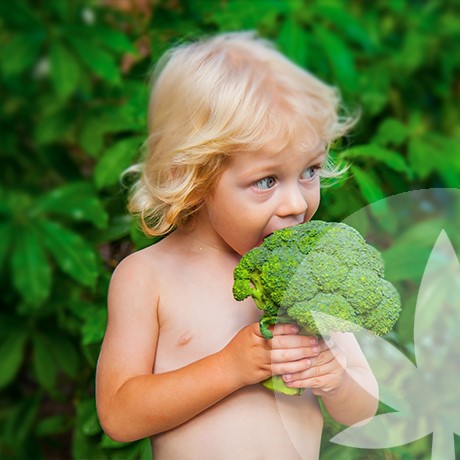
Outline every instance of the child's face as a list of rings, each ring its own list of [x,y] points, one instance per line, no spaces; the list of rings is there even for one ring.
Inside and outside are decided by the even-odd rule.
[[[205,211],[212,231],[224,248],[230,248],[241,255],[261,244],[264,238],[276,230],[309,221],[319,207],[320,195],[319,171],[325,159],[324,149],[320,148],[307,153],[294,151],[288,147],[281,151],[271,152],[265,149],[255,152],[248,152],[236,154],[231,158],[228,165],[218,181],[215,191],[211,197],[205,200]]]

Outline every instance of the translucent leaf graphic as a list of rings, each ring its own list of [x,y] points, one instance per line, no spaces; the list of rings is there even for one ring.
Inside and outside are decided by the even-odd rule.
[[[392,447],[408,443],[432,433],[432,460],[455,460],[454,433],[460,433],[460,396],[458,392],[458,382],[460,375],[460,347],[456,344],[460,325],[460,309],[458,304],[460,296],[460,266],[454,249],[444,229],[436,241],[427,263],[418,294],[414,326],[415,365],[392,345],[364,330],[358,331],[355,335],[379,383],[379,398],[398,412],[378,415],[364,425],[355,425],[343,431],[333,438],[333,442],[354,447],[371,448]],[[314,317],[321,332],[326,322],[325,315],[318,315]]]
[[[430,433],[424,432],[418,424],[408,424],[406,417],[397,412],[380,415],[374,417],[367,424],[360,426],[353,426],[346,429],[331,439],[332,442],[351,447],[363,447],[375,449],[384,448],[388,448],[409,443],[414,441]],[[359,440],[359,444],[357,446],[357,440]]]
[[[355,327],[356,331],[354,333],[379,384],[379,399],[387,405],[400,412],[406,412],[410,410],[410,405],[408,400],[411,389],[407,386],[407,382],[417,378],[417,370],[413,363],[402,352],[385,340],[365,329]],[[331,321],[328,314],[317,312],[313,312],[313,314],[316,324],[323,335],[327,336],[330,332],[327,328]],[[347,330],[351,329],[352,325],[344,320],[340,320],[340,328]],[[335,347],[330,349],[335,352]]]

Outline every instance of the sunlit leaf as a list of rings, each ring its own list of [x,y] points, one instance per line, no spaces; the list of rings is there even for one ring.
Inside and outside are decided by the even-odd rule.
[[[340,37],[330,30],[318,24],[319,25],[315,25],[315,33],[321,46],[322,46],[335,74],[335,78],[344,90],[355,91],[358,87],[358,76],[351,51]]]
[[[343,152],[342,156],[344,159],[367,158],[380,162],[399,172],[405,173],[408,177],[412,177],[412,171],[406,163],[403,157],[399,153],[380,146],[376,144],[369,144],[365,145],[360,145],[349,149]]]
[[[310,12],[320,16],[323,20],[332,22],[347,37],[352,41],[360,45],[364,48],[369,50],[373,48],[373,43],[370,34],[363,26],[357,17],[347,11],[345,3],[335,2],[317,2],[308,7]]]
[[[382,200],[386,197],[384,193],[371,172],[371,171],[364,172],[363,170],[355,166],[351,166],[351,170],[353,177],[356,181],[360,189],[363,196],[368,203],[372,203],[376,201]]]
[[[392,145],[399,145],[405,141],[409,135],[409,131],[407,127],[399,120],[395,118],[386,118],[379,126],[376,134],[372,141],[383,146]]]
[[[306,45],[307,32],[303,29],[302,25],[297,22],[295,16],[289,15],[287,19],[284,21],[278,36],[277,41],[283,53],[287,55],[291,60],[304,67],[306,64],[308,48]]]

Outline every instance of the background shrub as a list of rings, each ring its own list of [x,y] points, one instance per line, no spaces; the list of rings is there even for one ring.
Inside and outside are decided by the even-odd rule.
[[[205,0],[105,0],[45,1],[17,0],[0,3],[0,89],[2,96],[0,114],[2,167],[0,171],[0,283],[2,294],[0,328],[0,458],[151,459],[148,441],[127,444],[115,443],[101,432],[94,406],[94,370],[106,322],[106,292],[112,270],[121,259],[134,250],[153,242],[142,237],[125,210],[126,191],[120,186],[119,175],[138,155],[146,131],[147,78],[152,65],[168,46],[181,40],[219,31],[254,29],[274,41],[291,59],[341,89],[348,108],[363,111],[353,135],[332,150],[337,160],[353,164],[345,178],[325,190],[318,219],[341,220],[369,203],[400,192],[433,186],[458,188],[460,173],[460,128],[459,117],[460,21],[458,1],[377,0],[373,2],[326,0],[209,1]],[[329,435],[340,427],[328,420],[321,458],[425,458],[430,439],[383,452],[356,450],[328,444]],[[402,347],[410,347],[409,339],[400,328],[393,338]]]

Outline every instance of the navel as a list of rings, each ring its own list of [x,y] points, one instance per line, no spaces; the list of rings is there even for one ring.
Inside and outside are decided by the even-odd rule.
[[[179,338],[178,343],[179,346],[183,346],[187,344],[192,338],[192,334],[188,331],[187,331]]]

